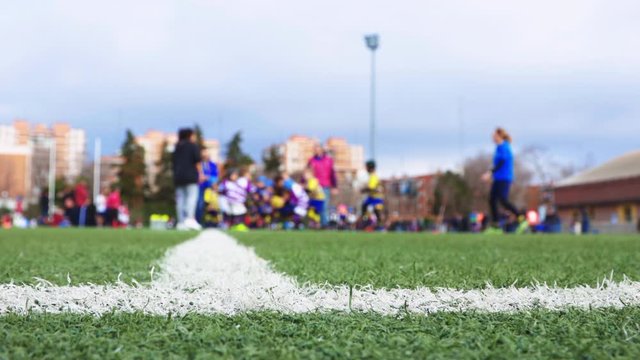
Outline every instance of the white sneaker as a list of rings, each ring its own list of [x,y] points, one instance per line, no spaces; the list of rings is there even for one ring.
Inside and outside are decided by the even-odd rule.
[[[183,223],[178,223],[175,228],[176,228],[176,230],[180,231],[184,231],[188,230],[187,226]]]
[[[198,231],[202,230],[202,226],[194,219],[186,219],[184,222],[184,226],[189,230],[194,230]]]

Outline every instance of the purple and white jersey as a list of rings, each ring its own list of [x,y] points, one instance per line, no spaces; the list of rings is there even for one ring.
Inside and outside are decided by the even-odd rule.
[[[291,204],[297,207],[301,207],[307,210],[309,202],[309,197],[305,190],[301,185],[297,183],[293,183],[290,191],[291,199]]]
[[[221,188],[220,193],[226,198],[229,203],[243,204],[246,202],[248,194],[248,189],[247,185],[239,181],[244,179],[242,178],[236,181],[226,180],[221,184]]]

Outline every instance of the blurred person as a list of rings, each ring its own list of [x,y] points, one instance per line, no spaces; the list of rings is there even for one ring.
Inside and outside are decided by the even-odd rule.
[[[308,216],[315,228],[322,226],[321,217],[324,211],[326,197],[325,192],[318,180],[310,169],[304,169],[303,176],[306,191],[309,196],[309,207]]]
[[[75,217],[75,209],[76,207],[74,191],[73,187],[71,185],[67,185],[62,191],[60,197],[61,195],[62,204],[64,215],[72,224],[76,224],[72,221]]]
[[[119,225],[117,226],[127,228],[131,221],[130,213],[129,209],[127,205],[123,204],[118,209],[118,218],[117,220]]]
[[[203,217],[202,222],[203,227],[207,228],[218,227],[220,224],[220,208],[218,190],[218,186],[215,182],[211,186],[204,191],[204,208],[205,208]]]
[[[318,179],[319,183],[323,190],[325,195],[324,202],[323,211],[321,215],[321,223],[322,227],[326,227],[329,219],[329,214],[328,212],[331,201],[331,196],[337,193],[337,179],[333,160],[321,145],[317,145],[314,150],[314,156],[308,161],[308,166],[312,171],[314,176]]]
[[[256,224],[258,228],[267,227],[271,224],[273,209],[271,202],[273,195],[273,182],[265,176],[261,176],[256,180],[255,190],[252,196],[257,212],[259,224]]]
[[[89,199],[89,192],[87,186],[87,184],[85,180],[79,180],[74,189],[74,200],[75,204],[79,207],[84,206],[86,205]]]
[[[44,188],[41,192],[39,197],[39,201],[38,201],[40,213],[40,217],[39,221],[41,225],[46,223],[48,218],[49,218],[50,207],[49,200],[49,190],[48,188]]]
[[[292,227],[297,228],[301,227],[307,215],[309,204],[309,198],[303,186],[296,182],[285,172],[284,172],[276,178],[274,186],[276,193],[283,193],[284,205],[280,210],[280,215],[285,223],[285,228]]]
[[[114,186],[107,196],[106,203],[106,209],[105,222],[106,226],[113,227],[119,227],[119,210],[122,205],[121,197],[119,188]]]
[[[376,171],[376,165],[375,161],[371,160],[365,164],[366,170],[369,175],[369,179],[366,187],[361,191],[367,195],[365,200],[362,205],[362,214],[363,220],[380,225],[384,223],[383,218],[384,202],[384,198],[382,186]],[[375,220],[373,222],[371,218],[371,212],[375,216]]]
[[[235,169],[228,169],[224,180],[220,185],[219,192],[222,196],[220,200],[225,205],[220,207],[223,209],[226,218],[225,220],[230,229],[238,231],[244,231],[248,230],[243,221],[247,213],[246,203],[249,195],[249,180],[240,176],[240,171]]]
[[[96,215],[96,220],[97,226],[103,227],[106,223],[107,201],[108,189],[104,188],[96,197],[95,201]]]
[[[201,182],[199,186],[199,190],[198,203],[196,211],[196,218],[199,223],[203,224],[203,218],[206,212],[204,193],[214,185],[218,180],[219,173],[217,164],[211,160],[209,151],[206,147],[201,150],[201,170],[205,180]]]
[[[82,179],[76,185],[74,189],[74,200],[76,208],[74,211],[74,219],[71,220],[73,224],[80,227],[89,226],[92,224],[95,224],[95,213],[94,208],[90,208],[91,203],[88,189],[86,181]]]
[[[498,211],[498,205],[500,204],[513,215],[519,223],[515,232],[520,234],[527,230],[529,225],[525,217],[509,200],[509,195],[512,184],[514,180],[514,156],[511,148],[512,140],[511,136],[502,128],[497,128],[492,137],[493,141],[496,146],[493,162],[493,168],[482,176],[482,179],[487,182],[492,182],[489,201],[491,213],[491,226],[487,228],[486,232],[498,234],[503,232],[500,226],[500,214]]]
[[[195,216],[198,204],[199,188],[199,184],[206,180],[204,174],[202,173],[201,152],[196,142],[195,132],[189,128],[184,128],[179,130],[178,135],[178,142],[175,147],[172,157],[176,204],[177,222],[176,229],[181,230],[202,230],[201,226],[197,221]]]

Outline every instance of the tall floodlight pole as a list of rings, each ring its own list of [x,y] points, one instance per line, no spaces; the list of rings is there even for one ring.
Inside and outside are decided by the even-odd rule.
[[[96,137],[94,148],[94,170],[93,177],[94,175],[93,188],[93,192],[94,204],[97,198],[100,193],[100,188],[101,166],[101,139]]]
[[[375,97],[376,93],[375,80],[376,82],[375,61],[375,53],[379,46],[379,38],[378,34],[371,34],[365,36],[365,41],[366,45],[371,51],[371,77],[370,100],[370,144],[369,142],[370,150],[370,156],[371,160],[375,160],[376,156],[376,139],[375,132],[376,134],[375,103],[376,99]]]
[[[56,188],[55,190],[56,172],[56,142],[54,137],[49,140],[49,176],[48,180],[49,184],[49,190],[48,197],[49,205],[48,209],[49,211],[48,215],[51,216],[54,214],[55,202],[55,196]]]

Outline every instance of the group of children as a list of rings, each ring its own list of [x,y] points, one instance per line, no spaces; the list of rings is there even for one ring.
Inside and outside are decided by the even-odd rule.
[[[325,193],[318,180],[310,169],[303,171],[301,175],[295,178],[286,173],[280,173],[272,179],[265,176],[260,176],[254,180],[247,169],[227,169],[223,178],[218,182],[211,184],[204,192],[204,211],[200,220],[204,227],[218,227],[241,231],[245,231],[250,228],[293,229],[309,228],[316,229],[321,228],[321,215],[325,210],[326,202]],[[384,204],[381,184],[375,172],[375,162],[367,162],[369,180],[363,191],[367,195],[362,207],[362,227],[381,227]]]

